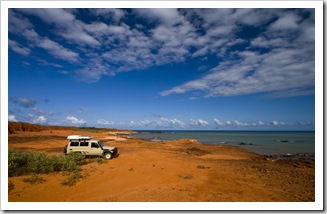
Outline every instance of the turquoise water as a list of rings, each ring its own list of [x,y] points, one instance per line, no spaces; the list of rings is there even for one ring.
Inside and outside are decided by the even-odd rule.
[[[180,139],[185,138],[195,139],[204,144],[218,144],[233,145],[241,147],[259,154],[270,155],[304,154],[315,154],[315,131],[145,131],[143,130],[131,135],[131,137],[151,140],[155,142]]]

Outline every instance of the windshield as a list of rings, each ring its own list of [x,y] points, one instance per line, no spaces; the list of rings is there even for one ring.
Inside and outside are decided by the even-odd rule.
[[[102,141],[98,141],[99,146],[100,146],[102,149],[103,145]]]

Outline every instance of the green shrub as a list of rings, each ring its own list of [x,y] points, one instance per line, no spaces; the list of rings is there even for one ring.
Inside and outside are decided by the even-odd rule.
[[[99,156],[96,160],[99,165],[103,163],[103,158],[99,158]]]
[[[45,180],[43,178],[36,174],[32,174],[31,176],[23,179],[24,182],[32,184],[39,183],[43,183]]]
[[[28,173],[27,172],[26,168],[27,164],[27,156],[29,155],[22,153],[18,153],[13,150],[10,149],[8,153],[8,170],[9,176],[16,176],[24,174]]]
[[[74,171],[72,175],[69,177],[65,179],[61,182],[61,185],[66,186],[71,186],[75,185],[78,180],[83,178],[82,173],[81,175],[81,171],[76,171],[78,170]]]
[[[79,167],[85,163],[85,159],[84,155],[77,153],[71,153],[64,157],[56,156],[47,156],[46,154],[38,152],[28,153],[19,153],[11,149],[10,148],[8,155],[8,169],[9,177],[22,175],[35,174],[44,174],[54,172],[66,171],[71,172],[82,169]]]

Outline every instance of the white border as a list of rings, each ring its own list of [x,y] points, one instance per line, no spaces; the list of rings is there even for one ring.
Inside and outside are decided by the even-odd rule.
[[[87,210],[91,209],[112,210],[323,210],[323,170],[322,166],[323,162],[323,88],[323,1],[155,1],[79,1],[1,1],[1,36],[1,78],[1,183],[1,210]],[[266,203],[230,202],[226,203],[220,202],[198,202],[194,203],[186,202],[181,203],[175,202],[153,202],[149,203],[143,202],[91,202],[85,203],[71,202],[67,203],[53,202],[32,203],[20,202],[8,202],[8,121],[8,36],[3,36],[8,34],[8,8],[46,8],[112,8],[315,8],[315,35],[316,39],[315,48],[315,131],[316,145],[315,152],[316,168],[315,202],[273,202]]]

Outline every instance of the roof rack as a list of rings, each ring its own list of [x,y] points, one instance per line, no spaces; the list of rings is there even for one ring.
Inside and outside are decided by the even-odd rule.
[[[70,135],[66,138],[69,140],[88,140],[92,139],[92,136],[88,136],[76,135]]]

